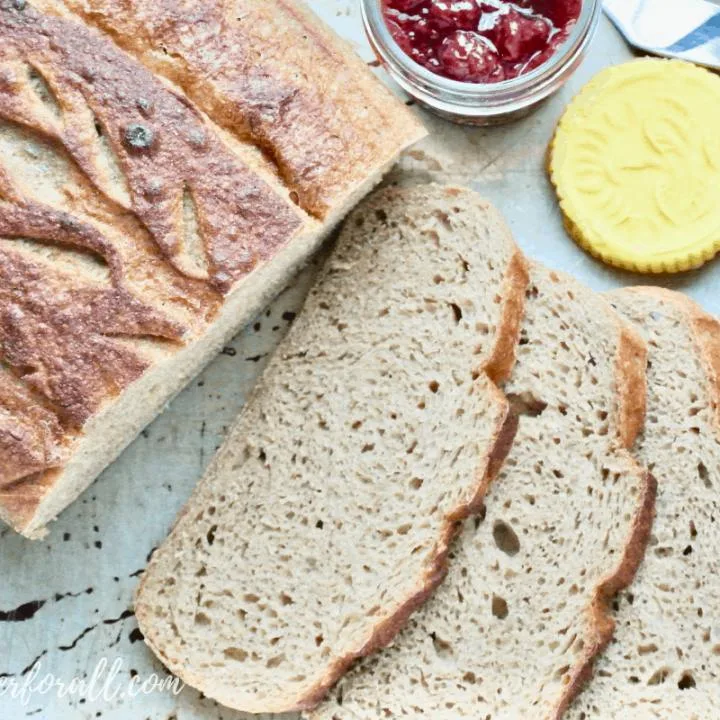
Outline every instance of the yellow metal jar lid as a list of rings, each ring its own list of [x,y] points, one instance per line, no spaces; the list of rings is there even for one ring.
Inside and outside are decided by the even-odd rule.
[[[720,251],[720,76],[686,62],[671,60],[643,59],[612,67],[598,74],[570,104],[560,122],[549,150],[549,173],[558,194],[567,229],[580,245],[608,264],[644,273],[677,272],[701,266]]]

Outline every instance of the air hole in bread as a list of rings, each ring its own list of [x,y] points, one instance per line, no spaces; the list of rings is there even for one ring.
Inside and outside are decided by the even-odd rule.
[[[462,320],[463,315],[462,310],[457,303],[450,303],[450,306],[453,312],[455,318],[455,322],[458,323]]]
[[[654,686],[664,684],[668,677],[671,671],[670,668],[664,667],[655,671],[648,680],[647,684],[650,686]]]
[[[438,656],[446,658],[452,657],[453,653],[451,644],[438,637],[436,633],[432,633],[430,637],[431,637],[433,644],[435,650]]]
[[[240,648],[234,647],[228,647],[223,650],[223,655],[227,658],[239,662],[243,662],[248,658],[248,653],[244,650]]]
[[[499,619],[503,620],[508,617],[509,611],[507,602],[504,598],[494,595],[492,599],[491,607],[493,616]]]
[[[704,484],[707,489],[712,488],[712,482],[710,479],[708,470],[706,466],[703,462],[699,462],[697,467],[698,475],[700,479]]]
[[[493,536],[496,546],[504,553],[510,556],[516,555],[520,549],[520,542],[518,536],[509,524],[503,521],[495,521],[493,528]]]
[[[685,671],[678,682],[678,688],[681,690],[693,689],[696,685],[695,679],[690,671]]]

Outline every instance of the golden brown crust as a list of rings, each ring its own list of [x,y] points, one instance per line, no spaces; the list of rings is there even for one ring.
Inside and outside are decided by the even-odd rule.
[[[705,368],[706,373],[711,382],[708,391],[711,398],[711,404],[716,414],[718,427],[720,427],[720,321],[715,317],[709,314],[689,297],[681,293],[657,286],[639,286],[622,289],[623,293],[637,293],[653,297],[659,301],[671,303],[680,309],[686,317],[696,339]]]
[[[586,640],[586,650],[581,661],[572,675],[561,701],[551,716],[551,720],[560,720],[573,701],[580,693],[585,685],[592,677],[595,659],[602,653],[611,641],[615,631],[615,622],[611,613],[611,604],[618,592],[630,586],[644,557],[651,533],[655,512],[657,485],[656,479],[649,472],[642,470],[638,465],[638,472],[643,474],[644,481],[637,511],[635,515],[624,554],[617,571],[603,582],[597,589],[590,610],[595,637]]]
[[[503,296],[508,307],[498,331],[499,341],[486,367],[486,372],[495,383],[499,385],[510,377],[515,361],[515,353],[524,311],[525,292],[530,280],[528,263],[522,252],[518,248],[511,259],[503,291]]]
[[[619,397],[618,402],[618,426],[620,434],[620,439],[624,448],[631,450],[638,436],[644,427],[647,398],[646,372],[647,356],[647,346],[638,333],[629,326],[624,326],[621,332],[621,338],[617,361],[618,366],[617,377]]]
[[[74,21],[39,13],[27,5],[21,12],[10,5],[0,9],[0,32],[4,36],[1,58],[5,70],[0,83],[0,117],[30,126],[58,140],[100,190],[106,189],[92,153],[100,130],[113,150],[128,186],[132,208],[170,264],[186,275],[188,270],[180,261],[184,244],[182,214],[183,198],[189,195],[196,206],[209,282],[226,293],[259,263],[270,259],[301,227],[303,221],[294,209],[243,163],[222,143],[193,106],[164,87],[162,83],[105,38]],[[20,71],[29,65],[46,80],[62,109],[62,117],[54,122],[37,120],[39,113],[28,101],[27,80]]]
[[[199,336],[219,311],[224,297],[258,266],[271,260],[298,235],[320,229],[293,202],[320,216],[337,216],[397,154],[400,148],[425,134],[421,126],[367,70],[362,62],[312,14],[291,2],[247,0],[240,20],[234,7],[220,1],[183,7],[175,0],[90,0],[19,2],[0,0],[0,133],[7,127],[44,143],[72,166],[59,207],[7,172],[0,157],[0,251],[9,259],[4,279],[16,284],[0,298],[3,353],[13,375],[62,426],[53,451],[55,432],[33,434],[22,414],[0,409],[0,439],[8,459],[4,482],[36,483],[39,492],[17,491],[5,508],[0,498],[0,516],[22,531],[29,503],[38,504],[58,473],[40,477],[37,471],[55,467],[57,453],[76,437],[85,421],[154,363],[135,338],[154,339],[157,352],[174,352],[184,340]],[[44,251],[15,253],[11,240],[29,237],[33,244],[74,249],[106,266],[110,282],[104,291],[79,279],[67,288],[50,261],[35,262]],[[66,8],[72,4],[89,25],[101,25],[122,44],[161,58],[153,68],[175,80],[236,135],[234,139],[218,129],[190,102]],[[272,155],[290,187],[284,187],[256,145]],[[24,323],[11,322],[18,303],[24,307]],[[194,219],[192,240],[188,238],[187,208]],[[36,282],[41,273],[49,277],[46,289]]]
[[[225,294],[259,264],[268,261],[306,226],[303,215],[232,151],[195,108],[100,35],[72,20],[42,14],[28,5],[0,1],[0,120],[39,139],[68,161],[64,200],[44,197],[0,159],[0,380],[14,391],[0,389],[0,451],[2,455],[0,517],[21,532],[59,476],[57,469],[65,462],[86,422],[148,369],[154,362],[135,339],[153,340],[158,352],[174,352],[212,320]],[[37,248],[70,248],[107,267],[107,279],[62,271],[45,252],[31,252],[25,245],[28,237]],[[182,204],[188,194],[194,203],[205,272],[188,269]],[[110,177],[100,164],[99,132],[115,158],[121,177]]]
[[[35,398],[26,387],[14,379],[6,369],[0,369],[0,456],[2,460],[0,467],[0,492],[29,474],[34,474],[61,465],[65,459],[66,453],[63,444],[63,431],[55,414]]]
[[[150,363],[137,352],[113,338],[121,336],[151,336],[178,341],[182,335],[181,329],[121,289],[110,289],[78,286],[72,278],[49,267],[31,263],[20,254],[0,249],[0,343],[4,360],[30,390],[43,396],[53,407],[61,424],[67,429],[78,429],[97,411],[104,400],[117,394],[145,371]]]
[[[111,34],[120,46],[131,52],[152,69],[171,79],[201,108],[232,133],[263,148],[273,160],[299,205],[311,214],[324,218],[366,177],[368,168],[380,167],[390,160],[399,145],[409,145],[426,134],[410,111],[399,106],[387,89],[379,85],[352,51],[297,0],[246,0],[238,7],[229,2],[195,3],[191,9],[177,0],[66,0],[66,5],[88,22]]]
[[[57,481],[61,469],[49,469],[51,470],[30,475],[6,487],[0,489],[0,519],[10,524],[20,532],[30,523],[37,508],[45,495]]]

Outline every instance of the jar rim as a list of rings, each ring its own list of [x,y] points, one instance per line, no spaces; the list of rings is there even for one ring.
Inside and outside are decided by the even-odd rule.
[[[515,104],[519,97],[532,96],[541,99],[552,92],[558,78],[564,75],[568,66],[579,58],[593,34],[598,22],[602,7],[601,0],[582,0],[581,12],[570,33],[548,60],[529,72],[510,79],[492,83],[472,83],[446,78],[431,71],[415,61],[402,49],[393,37],[385,21],[383,10],[383,0],[362,0],[361,5],[364,25],[374,50],[379,57],[395,75],[403,88],[411,94],[421,93],[429,98],[442,97],[453,103],[469,110],[480,105],[485,113],[496,107],[505,111],[508,104]]]

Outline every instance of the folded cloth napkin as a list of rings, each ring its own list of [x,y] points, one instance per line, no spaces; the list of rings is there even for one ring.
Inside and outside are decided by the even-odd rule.
[[[641,50],[666,57],[680,58],[720,70],[720,6],[708,0],[605,0],[604,7],[607,14],[630,44]]]

